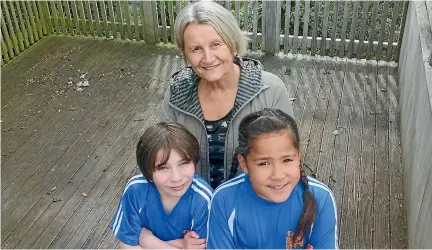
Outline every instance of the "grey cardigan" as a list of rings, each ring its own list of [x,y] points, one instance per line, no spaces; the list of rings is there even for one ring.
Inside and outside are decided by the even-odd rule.
[[[265,108],[272,108],[279,109],[294,117],[292,105],[290,101],[290,96],[282,80],[274,74],[264,71],[260,62],[256,60],[245,58],[235,57],[234,62],[240,66],[240,75],[239,86],[234,106],[231,115],[225,142],[224,164],[225,168],[224,180],[226,181],[233,161],[234,152],[238,145],[238,132],[240,121],[247,115],[253,112],[261,110]],[[208,145],[206,130],[203,116],[197,93],[199,78],[189,66],[173,74],[170,80],[170,84],[166,92],[162,105],[159,121],[164,121],[177,122],[184,125],[198,140],[200,145],[200,160],[196,169],[198,174],[208,181],[210,177]]]

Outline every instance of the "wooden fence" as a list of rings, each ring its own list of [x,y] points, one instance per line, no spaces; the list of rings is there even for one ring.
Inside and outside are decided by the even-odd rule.
[[[295,53],[393,61],[398,61],[399,50],[408,2],[390,1],[291,1],[232,1],[216,1],[231,11],[238,21],[242,30],[249,39],[249,46],[252,51],[260,50],[266,53]],[[143,41],[149,44],[173,42],[173,25],[178,12],[193,1],[166,1],[162,0],[140,1],[36,1],[10,1],[1,3],[1,44],[2,64],[6,63],[43,37],[50,34],[77,35]]]

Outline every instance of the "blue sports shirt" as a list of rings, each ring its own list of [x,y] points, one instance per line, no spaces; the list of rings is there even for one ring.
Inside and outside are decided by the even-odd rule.
[[[139,245],[139,236],[143,227],[151,231],[155,236],[161,240],[166,241],[183,238],[183,230],[192,230],[198,233],[201,238],[205,238],[207,231],[206,227],[208,216],[209,203],[213,190],[207,182],[197,175],[194,176],[192,184],[178,202],[169,214],[165,213],[158,190],[153,184],[148,182],[142,174],[130,179],[125,188],[116,212],[112,221],[110,228],[118,239],[122,242],[128,245],[135,246]]]
[[[214,192],[211,203],[208,228],[207,249],[232,249],[236,248],[261,249],[273,249],[304,248],[310,243],[314,249],[333,249],[338,248],[337,229],[337,214],[334,196],[328,187],[324,184],[311,177],[308,177],[309,187],[317,203],[317,215],[310,232],[306,233],[303,241],[292,246],[292,237],[300,218],[303,207],[304,189],[303,184],[298,183],[287,200],[280,203],[270,202],[256,195],[250,182],[249,175],[243,174],[223,184]]]

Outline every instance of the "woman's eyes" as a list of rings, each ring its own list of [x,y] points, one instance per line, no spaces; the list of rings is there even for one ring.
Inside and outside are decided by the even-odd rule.
[[[283,162],[285,163],[293,161],[292,159],[284,159]]]

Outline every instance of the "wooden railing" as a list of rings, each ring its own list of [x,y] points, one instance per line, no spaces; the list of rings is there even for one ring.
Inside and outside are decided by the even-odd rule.
[[[239,22],[241,28],[249,39],[249,48],[254,51],[260,50],[266,53],[295,53],[393,61],[398,61],[400,43],[403,31],[407,2],[391,1],[287,1],[232,1],[216,1],[232,12]],[[45,35],[54,34],[91,36],[142,41],[149,44],[162,43],[173,43],[173,25],[178,12],[193,1],[182,0],[172,1],[158,0],[140,1],[31,1],[20,1],[2,2],[2,37],[1,41],[2,63],[6,63]]]

